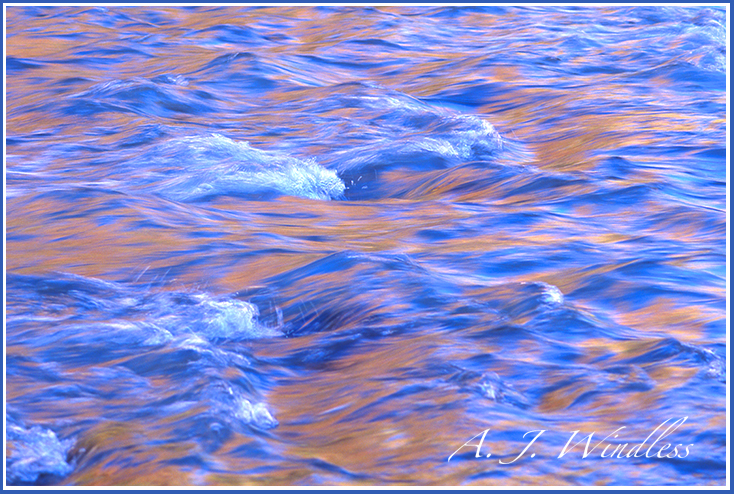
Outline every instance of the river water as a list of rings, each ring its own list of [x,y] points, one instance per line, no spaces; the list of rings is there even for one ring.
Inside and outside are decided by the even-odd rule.
[[[727,483],[726,84],[728,11],[722,7],[187,7],[52,7],[6,6],[6,483],[18,485],[719,485]]]

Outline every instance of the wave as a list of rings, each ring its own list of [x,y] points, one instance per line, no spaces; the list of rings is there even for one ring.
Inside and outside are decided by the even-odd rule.
[[[270,152],[257,149],[244,142],[238,142],[218,134],[175,138],[154,146],[132,162],[143,182],[144,187],[172,200],[189,201],[220,195],[255,195],[282,194],[318,200],[338,199],[345,190],[344,184],[334,171],[321,167],[314,159],[305,160],[276,152]]]
[[[521,145],[502,137],[491,123],[480,115],[466,114],[444,106],[434,105],[404,93],[375,84],[362,82],[352,82],[312,88],[299,88],[289,92],[284,100],[273,102],[267,111],[280,116],[277,121],[269,122],[269,115],[257,113],[268,125],[278,126],[280,132],[288,132],[289,138],[273,144],[280,152],[313,156],[325,167],[338,173],[346,187],[345,196],[349,199],[361,199],[380,185],[382,171],[403,170],[420,172],[450,168],[473,161],[494,162],[506,156],[522,155]]]
[[[468,115],[431,105],[400,92],[367,85],[351,84],[336,88],[333,104],[349,110],[364,113],[364,126],[370,129],[373,142],[342,151],[335,156],[338,161],[337,169],[344,171],[371,165],[379,166],[388,163],[413,166],[419,169],[450,166],[463,162],[493,158],[503,149],[503,140],[492,124],[476,115]],[[326,102],[325,106],[329,106],[331,102]]]
[[[248,198],[265,198],[279,194],[318,200],[341,199],[363,199],[381,195],[379,191],[388,181],[381,173],[393,170],[422,172],[448,169],[472,162],[495,163],[504,157],[512,162],[527,160],[526,152],[519,143],[502,137],[491,123],[480,115],[466,114],[439,103],[433,104],[398,91],[370,83],[354,82],[315,87],[294,86],[278,101],[263,101],[253,98],[218,100],[205,91],[196,88],[196,81],[177,75],[164,75],[151,79],[114,80],[98,84],[67,99],[68,106],[61,111],[75,115],[93,115],[104,112],[132,113],[159,118],[209,118],[216,112],[222,119],[219,128],[238,128],[240,132],[258,137],[288,134],[289,138],[268,140],[268,151],[217,133],[202,135],[180,135],[181,130],[161,125],[142,124],[139,131],[122,140],[116,150],[97,149],[111,176],[141,192],[152,192],[175,201],[197,201],[219,196],[244,196]],[[130,157],[130,147],[142,149]],[[127,170],[127,175],[118,175],[121,169]]]
[[[317,115],[315,121],[324,135],[339,134],[343,143],[324,151],[321,159],[328,166],[341,172],[372,166],[387,167],[408,164],[418,169],[451,166],[460,162],[494,158],[503,150],[504,141],[491,123],[477,115],[465,114],[450,109],[432,105],[401,92],[370,83],[346,83],[300,91],[292,100],[282,104],[276,109],[287,113]]]
[[[6,448],[8,452],[6,468],[6,480],[8,485],[34,483],[41,477],[63,477],[69,474],[74,468],[73,463],[68,458],[69,453],[74,444],[74,440],[68,439],[60,440],[53,430],[37,425],[28,428],[8,414],[6,418],[6,435],[7,439]]]
[[[67,338],[75,332],[83,332],[91,326],[105,329],[96,333],[105,333],[105,339],[117,339],[121,343],[134,341],[154,345],[176,340],[184,341],[191,337],[214,341],[222,339],[235,341],[282,336],[279,329],[261,324],[258,320],[259,310],[254,304],[226,296],[215,297],[205,293],[192,293],[177,291],[164,291],[158,292],[118,283],[68,274],[61,274],[56,279],[34,276],[8,275],[7,285],[13,290],[24,293],[24,301],[17,301],[20,307],[28,306],[27,310],[15,314],[10,322],[17,323],[24,321],[54,321],[58,331],[45,331],[45,338]],[[77,314],[89,313],[81,320],[74,316],[58,317],[42,308],[49,303],[60,304]]]
[[[218,108],[215,98],[206,91],[190,88],[188,80],[179,75],[163,75],[152,79],[140,78],[107,81],[93,85],[88,89],[72,96],[63,110],[64,114],[88,116],[109,112],[131,113],[143,116],[164,117],[173,117],[184,115],[205,116],[210,114]]]
[[[70,401],[77,404],[66,416],[88,416],[101,427],[117,422],[123,423],[145,413],[153,423],[174,412],[189,411],[175,426],[187,429],[185,436],[199,438],[210,452],[220,447],[233,433],[250,434],[252,429],[267,430],[280,425],[262,395],[263,379],[245,343],[254,339],[283,336],[279,329],[258,322],[258,309],[254,304],[231,297],[163,290],[72,275],[61,274],[54,277],[9,275],[7,283],[14,309],[7,317],[8,359],[17,369],[8,381],[26,382],[24,362],[28,359],[56,362],[46,370],[48,379],[34,380],[24,397],[33,403],[43,399],[50,409],[67,406]],[[37,482],[41,475],[66,476],[72,472],[75,462],[82,462],[92,449],[115,450],[119,445],[106,443],[106,435],[97,437],[85,427],[78,437],[77,457],[69,452],[76,441],[59,439],[53,431],[37,427],[25,428],[7,416],[6,420],[13,452],[6,468],[8,476],[14,483]],[[107,403],[109,392],[120,397],[114,405]],[[84,372],[77,371],[82,360]],[[73,427],[74,420],[65,422]]]

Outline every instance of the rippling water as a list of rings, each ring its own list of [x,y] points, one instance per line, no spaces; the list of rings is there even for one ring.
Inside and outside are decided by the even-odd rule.
[[[7,7],[6,104],[6,479],[8,484],[217,485],[721,485],[726,483],[726,44],[728,11],[721,8],[301,7],[297,8],[29,7]]]

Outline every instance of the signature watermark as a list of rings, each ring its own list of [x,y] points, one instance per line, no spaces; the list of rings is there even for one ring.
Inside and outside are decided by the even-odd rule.
[[[626,426],[620,427],[600,439],[601,435],[594,431],[584,437],[579,430],[571,432],[568,440],[558,454],[557,458],[562,458],[567,455],[580,455],[584,458],[597,455],[602,458],[670,458],[686,458],[690,453],[690,448],[695,444],[682,444],[668,439],[689,417],[684,417],[674,421],[670,418],[659,425],[641,442],[625,442],[619,438]],[[475,458],[490,458],[492,454],[487,439],[489,428],[472,437],[448,457],[449,462],[456,455],[468,448],[475,448]],[[526,432],[522,437],[528,442],[519,454],[509,461],[498,460],[500,464],[512,464],[524,457],[534,458],[537,454],[533,451],[541,443],[540,438],[547,430],[539,429]]]

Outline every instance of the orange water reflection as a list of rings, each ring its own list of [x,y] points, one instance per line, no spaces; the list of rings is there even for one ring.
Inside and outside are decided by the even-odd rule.
[[[124,180],[124,173],[112,169],[107,176],[83,163],[66,163],[39,146],[29,146],[25,155],[8,160],[8,172],[23,173],[28,162],[42,162],[47,173],[30,176],[28,189],[10,188],[6,204],[8,273],[29,275],[61,272],[114,281],[160,280],[166,289],[226,294],[264,286],[264,281],[339,252],[406,254],[442,274],[463,273],[488,284],[544,282],[559,288],[569,304],[593,321],[598,313],[641,339],[621,340],[594,335],[573,343],[584,352],[575,371],[548,371],[531,377],[537,389],[517,389],[528,405],[518,425],[518,412],[496,400],[479,398],[448,379],[437,387],[415,377],[408,395],[394,379],[438,361],[461,362],[477,355],[499,355],[491,370],[502,379],[516,374],[516,365],[543,361],[548,340],[566,341],[562,328],[551,328],[537,339],[517,338],[510,362],[500,359],[505,349],[494,340],[458,331],[409,334],[369,342],[313,371],[279,377],[266,396],[281,425],[267,436],[270,449],[258,457],[244,457],[241,451],[262,446],[240,433],[210,458],[219,473],[202,473],[174,462],[201,447],[195,442],[156,441],[175,436],[175,413],[166,424],[104,423],[78,433],[81,468],[66,481],[82,485],[291,485],[295,484],[502,485],[601,484],[619,481],[608,464],[583,462],[577,454],[559,461],[558,448],[575,428],[574,417],[584,416],[584,431],[609,432],[625,424],[631,440],[642,440],[650,432],[639,418],[647,410],[664,410],[679,386],[696,378],[701,370],[682,363],[635,364],[668,336],[689,344],[719,343],[709,330],[724,320],[722,283],[697,288],[695,303],[664,294],[644,300],[630,296],[636,287],[623,274],[642,260],[637,241],[648,237],[687,248],[685,256],[668,255],[655,269],[682,268],[711,272],[718,267],[702,244],[719,242],[726,232],[706,225],[707,217],[692,210],[670,211],[653,193],[622,204],[591,200],[565,206],[563,199],[597,193],[595,181],[576,180],[540,188],[534,174],[493,181],[471,168],[422,172],[391,170],[380,176],[394,196],[371,201],[312,201],[288,196],[261,202],[222,197],[206,205],[182,204],[155,197],[93,192],[97,184]],[[502,134],[528,147],[527,165],[542,172],[595,176],[604,160],[635,146],[662,151],[642,158],[632,173],[608,180],[621,190],[664,183],[670,171],[663,151],[688,145],[692,132],[699,136],[698,147],[715,142],[726,123],[720,116],[692,114],[665,76],[645,77],[645,93],[613,74],[561,76],[543,84],[528,64],[485,62],[492,49],[486,31],[517,54],[554,47],[554,61],[579,70],[597,63],[597,53],[580,58],[559,40],[533,42],[537,28],[508,29],[523,13],[511,12],[506,19],[477,14],[468,19],[475,29],[457,36],[452,46],[433,46],[430,32],[450,28],[450,23],[415,16],[400,29],[375,21],[373,12],[328,14],[308,7],[196,12],[172,8],[155,8],[173,21],[170,28],[140,22],[139,31],[177,48],[132,54],[122,69],[107,70],[107,59],[115,59],[115,31],[90,22],[84,8],[68,9],[50,43],[19,25],[14,8],[8,8],[7,57],[48,61],[41,69],[7,78],[7,134],[52,142],[112,147],[118,138],[97,129],[147,125],[158,117],[134,112],[102,112],[74,119],[42,110],[56,96],[73,97],[63,86],[38,84],[38,80],[88,79],[89,86],[120,78],[199,72],[221,54],[249,54],[227,41],[212,42],[205,30],[224,24],[256,28],[267,19],[301,19],[287,34],[297,43],[262,45],[253,57],[273,81],[296,81],[305,88],[264,96],[278,111],[257,110],[240,118],[231,135],[265,148],[279,145],[280,135],[261,130],[289,128],[299,102],[315,95],[324,83],[368,81],[427,100],[460,93],[466,85],[501,89],[502,93],[473,95],[481,102],[467,110],[493,123]],[[508,461],[518,454],[523,432],[556,426],[554,441],[539,451],[539,460],[501,467],[495,458]],[[320,335],[252,342],[252,352],[261,359],[275,358],[319,345]],[[525,261],[530,248],[542,256],[567,255],[565,262],[538,264],[531,272],[489,273],[480,271],[486,260]],[[450,463],[445,460],[469,438],[490,427],[492,457]],[[320,122],[311,120],[288,135],[294,140],[311,141],[294,151],[303,156],[320,156],[331,136],[319,135]],[[413,47],[417,37],[422,48],[380,53],[382,65],[373,65],[376,47],[360,52],[346,42],[370,38]],[[47,384],[15,377],[5,396],[9,402],[45,389]],[[349,69],[332,64],[321,73],[302,73],[304,57],[348,59]],[[177,384],[156,376],[138,396],[142,407]],[[726,419],[700,402],[696,419],[713,430],[724,430]],[[80,399],[69,413],[74,420],[98,420],[100,412],[91,400]],[[644,40],[614,45],[614,56],[631,64],[644,49]],[[375,293],[367,310],[405,309],[388,294]],[[600,263],[589,267],[573,262],[572,248],[594,250]],[[340,286],[344,273],[327,273],[311,278],[321,286]],[[88,49],[110,51],[82,64],[50,62],[78,58]],[[360,117],[355,108],[340,108],[322,116],[347,120]],[[59,418],[39,404],[28,421],[52,421]],[[184,128],[199,117],[176,113],[169,125]],[[83,366],[66,370],[81,381],[96,370]],[[410,7],[379,7],[374,12],[408,15]],[[546,26],[564,23],[568,14],[547,13]],[[520,225],[503,220],[521,215],[534,216],[534,222]],[[635,465],[641,483],[656,463]],[[23,356],[24,348],[8,346],[7,355]],[[181,94],[200,89],[194,77]],[[339,467],[334,472],[313,465],[318,461]],[[618,15],[614,9],[600,8],[599,17]],[[73,178],[60,178],[71,166],[79,169]],[[241,370],[231,367],[226,377],[234,380]],[[520,326],[530,321],[528,316],[511,321]],[[87,32],[82,41],[65,35]],[[227,107],[225,94],[214,103]],[[476,179],[481,186],[460,188]],[[137,8],[125,10],[134,20]]]

